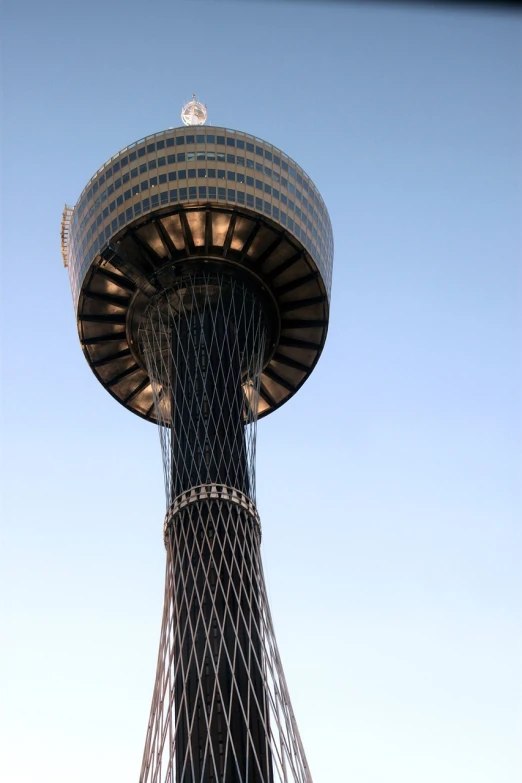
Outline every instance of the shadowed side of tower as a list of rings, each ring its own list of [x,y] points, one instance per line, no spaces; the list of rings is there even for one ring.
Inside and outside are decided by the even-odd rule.
[[[82,348],[94,373],[112,395],[133,412],[159,425],[167,505],[163,534],[167,553],[164,607],[156,678],[139,783],[303,783],[311,780],[277,650],[260,557],[261,526],[255,503],[256,420],[282,405],[300,388],[315,366],[326,338],[333,249],[330,221],[322,199],[308,176],[285,153],[258,139],[230,129],[189,127],[207,116],[203,106],[194,101],[183,109],[186,128],[170,129],[123,149],[93,176],[74,208],[65,209],[62,230],[64,259],[69,268]]]

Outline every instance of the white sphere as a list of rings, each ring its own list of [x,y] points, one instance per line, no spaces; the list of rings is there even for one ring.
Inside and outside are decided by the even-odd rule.
[[[207,110],[205,105],[195,99],[196,97],[193,93],[192,100],[183,106],[181,113],[181,117],[183,124],[187,126],[204,124],[207,118]]]

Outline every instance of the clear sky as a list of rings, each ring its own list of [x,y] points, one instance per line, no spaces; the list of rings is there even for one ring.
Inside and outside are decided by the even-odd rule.
[[[136,139],[179,123],[180,108],[194,91],[208,106],[210,121],[268,139],[298,161],[316,182],[330,211],[336,243],[330,330],[323,358],[297,397],[258,426],[258,503],[263,525],[263,558],[283,665],[315,783],[521,783],[519,743],[522,734],[521,619],[521,303],[522,19],[511,14],[429,7],[283,2],[5,0],[3,7],[2,497],[1,778],[8,783],[113,783],[137,781],[154,678],[163,597],[164,553],[161,533],[164,509],[160,448],[156,430],[118,405],[98,384],[83,358],[76,331],[68,279],[60,258],[59,233],[63,202],[74,203],[87,180],[106,159]]]

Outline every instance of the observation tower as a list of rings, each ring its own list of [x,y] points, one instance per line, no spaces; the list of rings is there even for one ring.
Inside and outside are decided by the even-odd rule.
[[[293,713],[274,635],[260,557],[261,525],[255,502],[256,421],[284,404],[301,387],[317,363],[326,338],[333,255],[332,229],[324,202],[312,181],[292,159],[267,142],[239,131],[204,125],[207,109],[194,97],[182,110],[183,126],[151,135],[119,151],[88,182],[74,207],[65,206],[62,221],[62,255],[69,272],[81,346],[93,373],[114,398],[131,411],[159,426],[167,507],[163,530],[166,555],[165,599],[157,668],[139,783],[304,783],[312,780]]]

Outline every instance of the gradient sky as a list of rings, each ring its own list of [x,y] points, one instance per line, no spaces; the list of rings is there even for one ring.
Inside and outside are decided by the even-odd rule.
[[[3,492],[0,776],[8,783],[116,783],[138,779],[154,677],[163,597],[163,491],[159,441],[154,427],[127,412],[104,391],[89,370],[78,343],[68,279],[60,258],[59,233],[63,202],[74,203],[88,179],[106,159],[136,139],[179,123],[180,108],[194,91],[208,105],[211,123],[247,131],[272,142],[298,161],[316,182],[330,211],[336,243],[330,330],[323,358],[297,397],[258,426],[258,503],[263,525],[262,550],[275,626],[292,700],[315,783],[521,783],[521,576],[521,349],[522,19],[508,13],[341,3],[230,2],[5,0],[3,10],[2,488]]]

